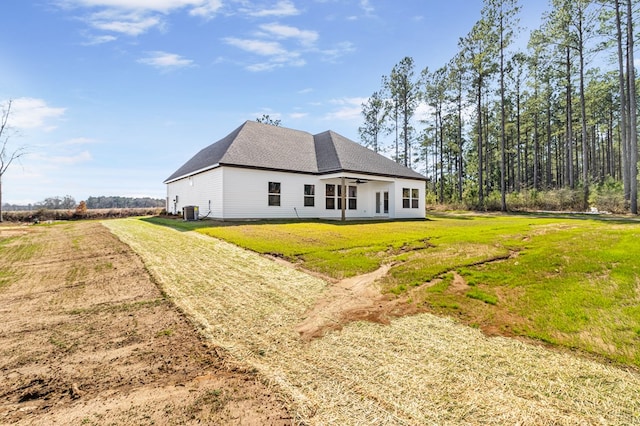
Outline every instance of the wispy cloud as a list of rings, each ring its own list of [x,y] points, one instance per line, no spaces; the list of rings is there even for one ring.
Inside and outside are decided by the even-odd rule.
[[[155,51],[153,52],[149,52],[147,57],[139,59],[137,62],[147,65],[149,65],[162,70],[170,70],[193,66],[193,61],[176,54],[159,51]]]
[[[192,16],[198,16],[207,19],[213,18],[222,7],[222,0],[209,0],[200,5],[193,8],[188,12]]]
[[[89,15],[86,19],[89,24],[94,28],[99,30],[119,33],[131,36],[137,36],[146,32],[152,28],[157,27],[161,28],[164,24],[160,16],[155,16],[149,15],[143,12],[136,11],[130,12],[124,12],[116,10],[105,10]]]
[[[45,100],[34,98],[17,98],[12,101],[10,121],[11,126],[18,129],[37,128],[41,128],[45,130],[50,130],[56,127],[45,125],[48,119],[58,118],[65,114],[66,109],[48,106]],[[6,106],[6,101],[1,103]]]
[[[264,56],[273,56],[286,55],[287,52],[280,43],[273,41],[268,41],[252,39],[244,39],[232,37],[228,37],[223,40],[228,44],[249,52]]]
[[[90,46],[102,44],[112,42],[117,40],[117,37],[112,35],[104,35],[100,36],[88,35],[87,37],[87,41],[83,43],[86,46]]]
[[[52,166],[67,166],[79,164],[91,161],[93,159],[91,153],[86,150],[74,155],[64,156],[57,156],[49,157],[46,161]]]
[[[306,62],[300,57],[300,53],[295,51],[290,51],[284,48],[279,42],[253,39],[244,39],[232,37],[228,37],[223,40],[228,44],[237,47],[247,52],[253,53],[268,58],[268,62],[262,62],[254,63],[246,67],[250,71],[258,72],[259,71],[266,71],[285,66],[302,66]]]
[[[325,115],[324,119],[331,120],[360,120],[361,116],[362,104],[368,98],[352,97],[354,98],[340,98],[331,100],[330,103],[336,105],[337,109]]]
[[[244,13],[250,16],[257,17],[279,17],[292,16],[300,14],[300,12],[290,0],[281,0],[276,3],[273,7],[246,7],[240,10]]]
[[[145,33],[152,29],[163,29],[166,25],[166,16],[173,12],[186,9],[190,15],[210,19],[218,13],[222,6],[222,0],[58,0],[57,3],[61,8],[87,10],[91,11],[81,17],[89,26],[97,30],[126,35],[135,37]]]
[[[375,9],[371,4],[370,0],[360,0],[359,5],[363,12],[363,15],[358,15],[348,16],[347,19],[352,21],[357,20],[364,16],[369,18],[372,17],[376,17],[375,13]]]
[[[302,30],[295,27],[273,23],[260,25],[260,29],[265,32],[267,36],[271,36],[280,39],[297,39],[302,45],[309,46],[313,45],[318,40],[319,36],[317,32],[308,30]]]
[[[94,160],[92,155],[87,149],[76,153],[56,152],[55,148],[48,151],[46,147],[42,147],[40,151],[34,152],[30,154],[29,159],[30,159],[29,170],[33,169],[32,173],[39,175],[43,170],[54,171],[67,166],[85,163]]]
[[[360,0],[360,6],[363,11],[364,11],[365,15],[370,16],[374,14],[375,12],[375,8],[371,5],[370,0]]]
[[[302,29],[273,22],[260,25],[252,38],[227,37],[223,40],[229,45],[237,47],[245,51],[268,58],[266,62],[261,60],[248,65],[246,69],[254,72],[270,70],[286,66],[302,66],[307,63],[302,54],[319,51],[315,46],[320,35],[315,31]]]
[[[330,62],[336,61],[340,58],[344,56],[354,52],[356,50],[354,45],[350,42],[340,42],[332,48],[328,49],[323,49],[319,50],[323,60]]]

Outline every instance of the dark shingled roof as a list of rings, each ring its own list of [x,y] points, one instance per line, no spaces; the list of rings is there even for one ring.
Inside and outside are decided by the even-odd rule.
[[[288,171],[297,173],[320,174],[339,172],[347,172],[425,180],[424,176],[332,131],[328,131],[315,135],[302,131],[264,124],[253,121],[247,121],[227,136],[215,143],[203,149],[166,179],[165,183],[223,165],[271,170]]]

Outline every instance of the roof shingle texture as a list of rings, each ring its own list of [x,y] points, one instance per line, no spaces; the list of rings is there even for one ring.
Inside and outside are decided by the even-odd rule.
[[[328,131],[315,135],[302,131],[264,124],[253,121],[247,121],[225,137],[200,151],[166,179],[165,183],[222,165],[313,174],[323,174],[337,172],[347,172],[425,180],[424,176],[332,131]]]

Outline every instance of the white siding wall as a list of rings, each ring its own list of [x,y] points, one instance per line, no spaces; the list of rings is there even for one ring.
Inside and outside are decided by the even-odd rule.
[[[181,212],[185,206],[198,206],[200,217],[222,218],[223,208],[222,188],[223,176],[223,172],[221,168],[215,169],[173,182],[167,185],[167,195],[169,202],[169,212]],[[176,195],[178,196],[177,209],[174,203]]]
[[[228,167],[223,166],[216,169],[174,182],[167,185],[167,196],[169,200],[169,211],[174,212],[174,198],[178,196],[177,211],[181,212],[185,205],[198,205],[200,217],[205,217],[209,211],[209,202],[211,206],[210,218],[223,219],[298,218],[341,218],[341,209],[326,209],[326,184],[341,185],[341,178],[337,175],[320,177],[312,175],[299,174]],[[374,178],[370,176],[350,174],[345,185],[357,186],[357,209],[349,210],[347,197],[346,218],[386,217],[391,218],[425,218],[425,185],[423,181],[406,179]],[[419,208],[403,208],[402,188],[419,189]],[[280,206],[268,206],[268,185],[269,181],[281,183]],[[385,191],[389,191],[389,214],[376,214],[375,197],[376,191],[382,195]],[[311,207],[304,207],[304,186],[307,184],[315,185],[315,205]],[[359,184],[353,183],[354,178],[366,179],[366,183]]]
[[[407,179],[398,179],[395,184],[395,191],[392,198],[392,194],[390,192],[390,199],[392,199],[395,206],[395,211],[392,217],[390,211],[390,217],[395,218],[425,218],[425,185],[424,181],[411,180]],[[403,188],[418,189],[418,208],[403,208]]]
[[[325,205],[321,203],[320,182],[316,176],[309,175],[236,168],[230,167],[224,167],[224,191],[225,195],[224,218],[228,219],[255,218],[317,218],[321,216]],[[269,182],[279,182],[281,187],[280,206],[268,206],[268,186]],[[315,207],[304,207],[304,184],[315,184]]]

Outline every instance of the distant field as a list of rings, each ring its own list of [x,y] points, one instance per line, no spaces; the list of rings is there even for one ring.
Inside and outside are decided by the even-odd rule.
[[[257,252],[271,254],[299,263],[303,268],[338,278],[374,271],[382,264],[394,265],[380,283],[383,292],[405,297],[418,309],[455,317],[490,334],[519,335],[596,354],[621,363],[640,366],[640,222],[634,219],[588,216],[561,216],[440,214],[425,221],[409,221],[346,223],[322,222],[300,223],[236,223],[178,222],[153,219],[155,223],[177,226],[222,239]]]
[[[146,266],[168,297],[200,327],[204,335],[233,358],[255,369],[265,381],[278,388],[298,420],[310,425],[415,424],[558,424],[638,424],[640,417],[640,375],[636,369],[623,368],[564,351],[556,351],[504,337],[490,337],[453,319],[420,313],[390,320],[386,325],[358,320],[310,341],[303,340],[295,330],[312,312],[322,308],[334,285],[223,241],[192,232],[181,232],[140,220],[124,219],[104,223],[141,256]],[[304,262],[341,257],[358,257],[396,264],[392,278],[384,282],[388,292],[398,288],[404,276],[413,278],[397,298],[421,296],[420,304],[436,304],[438,299],[456,295],[461,306],[454,311],[482,307],[490,319],[491,309],[519,306],[497,289],[521,285],[514,282],[490,284],[479,276],[483,268],[517,262],[544,263],[525,260],[541,247],[562,247],[582,230],[592,237],[612,232],[622,239],[622,251],[629,249],[624,241],[639,230],[635,224],[512,217],[466,217],[440,217],[431,221],[354,224],[226,224],[199,230],[259,247],[262,252],[278,253]],[[624,288],[625,279],[612,273],[613,282],[605,281],[608,294]],[[350,263],[340,263],[334,276],[353,274]],[[424,280],[442,280],[413,287],[424,264]],[[182,231],[202,225],[174,221]],[[624,303],[614,297],[608,302],[624,313]],[[626,263],[625,256],[620,255],[610,267]],[[593,323],[612,323],[612,314]],[[298,245],[288,252],[284,240]],[[440,273],[431,266],[443,259]],[[567,263],[553,267],[567,273]],[[522,285],[524,295],[535,284]],[[589,245],[574,243],[577,252]],[[627,309],[638,304],[627,298]],[[568,249],[558,255],[573,258]],[[631,265],[625,273],[636,274]],[[333,244],[340,239],[345,248]],[[631,321],[632,316],[615,321]]]

